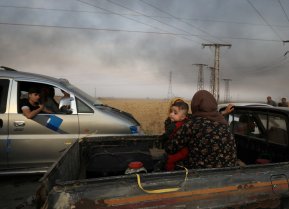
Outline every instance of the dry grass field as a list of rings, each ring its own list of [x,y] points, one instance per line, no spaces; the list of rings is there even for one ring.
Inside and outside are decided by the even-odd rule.
[[[106,98],[99,98],[105,104],[114,107],[123,111],[131,113],[140,123],[143,130],[146,134],[162,134],[164,130],[164,121],[168,115],[168,111],[170,100],[162,99],[126,99]],[[189,105],[191,101],[187,101]]]

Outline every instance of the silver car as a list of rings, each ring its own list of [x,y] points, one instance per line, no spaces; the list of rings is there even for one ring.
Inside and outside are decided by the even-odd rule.
[[[74,86],[64,79],[58,79],[46,76],[36,74],[21,72],[5,67],[1,67],[0,70],[0,174],[36,172],[44,172],[74,140],[80,139],[83,137],[91,137],[115,135],[126,135],[141,134],[140,125],[136,119],[130,114],[102,104],[94,98]],[[69,100],[69,112],[58,111],[52,114],[39,114],[32,119],[28,119],[22,114],[20,106],[21,101],[27,97],[28,90],[31,86],[39,88],[44,86],[53,90],[53,99],[60,104],[59,108],[62,109],[60,99],[64,91],[70,95]]]

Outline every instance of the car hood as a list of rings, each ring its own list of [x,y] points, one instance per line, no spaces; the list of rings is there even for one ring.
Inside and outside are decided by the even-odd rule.
[[[104,112],[105,112],[116,115],[120,117],[124,118],[129,121],[133,124],[139,126],[140,126],[140,124],[133,116],[133,115],[127,112],[119,110],[119,109],[106,105],[102,104],[95,104],[94,106],[98,109]]]

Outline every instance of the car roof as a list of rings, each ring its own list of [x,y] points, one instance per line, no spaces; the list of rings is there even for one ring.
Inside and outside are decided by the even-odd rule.
[[[271,107],[273,106],[265,103],[222,103],[218,105],[218,108],[220,108],[228,106],[229,104],[233,104],[235,106],[267,106]]]
[[[15,70],[14,69],[3,66],[1,66],[0,69],[0,77],[3,77],[17,79],[21,80],[38,81],[47,83],[62,84],[69,82],[65,79],[61,78],[56,78],[48,76],[35,73],[32,73]]]
[[[235,106],[234,104],[234,109],[237,110],[254,111],[262,111],[266,112],[270,111],[272,113],[282,113],[288,115],[289,115],[289,107],[276,107],[269,105],[261,105],[257,104],[253,105],[254,104],[248,105],[240,105],[236,104]],[[224,110],[226,106],[223,106],[219,108],[220,111]]]

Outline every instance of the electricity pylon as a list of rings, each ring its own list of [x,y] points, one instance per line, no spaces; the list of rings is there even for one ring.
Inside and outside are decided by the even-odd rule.
[[[198,80],[197,87],[197,91],[205,89],[204,88],[204,78],[203,67],[208,65],[204,64],[192,64],[199,67],[198,70]]]
[[[170,99],[173,97],[172,84],[172,72],[170,71],[169,83],[168,94],[167,96],[169,100]]]
[[[223,79],[225,83],[225,87],[224,98],[224,103],[226,103],[230,102],[230,89],[229,82],[233,80],[231,79]]]
[[[210,71],[210,91],[214,96],[214,88],[215,90],[214,85],[215,72],[215,68],[213,67],[208,67],[208,68]]]
[[[214,79],[213,91],[212,93],[215,97],[218,103],[219,99],[219,74],[220,56],[220,47],[225,47],[225,46],[230,48],[231,46],[231,44],[202,44],[203,48],[205,48],[207,46],[211,47],[215,47],[215,55],[214,66],[215,70],[213,81]]]

